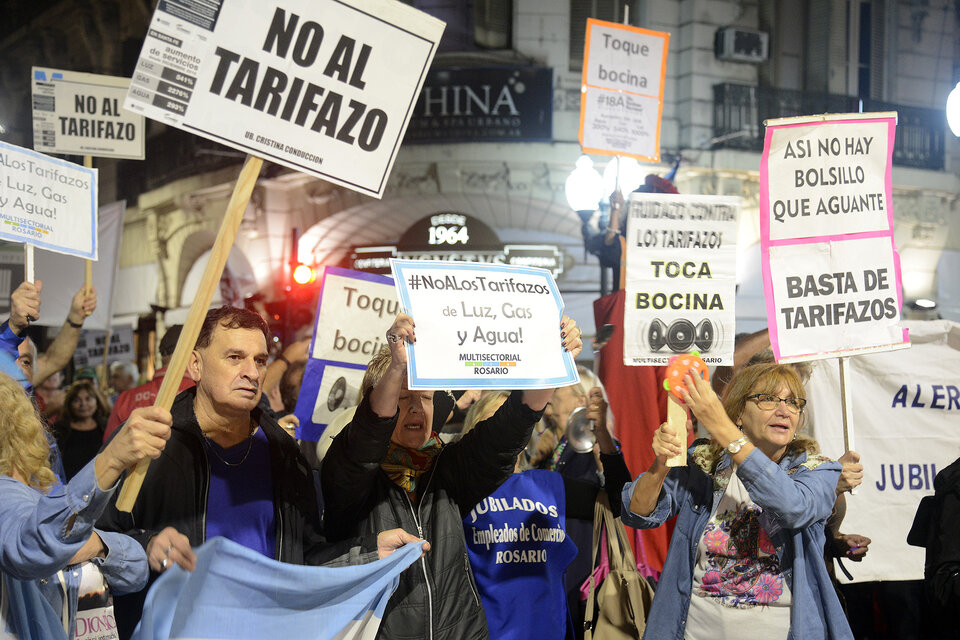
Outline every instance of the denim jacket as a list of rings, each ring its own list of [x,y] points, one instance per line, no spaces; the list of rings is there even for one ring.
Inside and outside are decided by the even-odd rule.
[[[824,526],[836,500],[835,489],[842,465],[823,456],[802,454],[794,457],[784,456],[778,464],[755,448],[736,471],[746,488],[752,501],[761,508],[760,523],[774,544],[784,575],[792,594],[790,639],[795,640],[852,640],[853,636],[827,573],[823,553],[825,539]],[[665,480],[655,509],[645,517],[630,511],[629,506],[637,479],[624,487],[622,517],[624,524],[638,528],[657,528],[672,516],[678,516],[665,564],[648,619],[644,638],[652,640],[683,639],[692,590],[693,574],[699,542],[714,507],[723,495],[723,489],[714,484],[706,458],[709,442],[700,439],[688,451],[687,466],[671,468]],[[731,466],[730,454],[724,453],[718,463],[715,474]]]
[[[80,578],[79,565],[67,567],[68,562],[94,531],[93,524],[106,505],[114,489],[102,491],[98,488],[92,460],[67,485],[57,486],[47,495],[8,476],[0,475],[0,571],[7,608],[4,627],[0,627],[0,638],[7,632],[22,640],[54,640],[73,636]],[[106,557],[94,559],[113,594],[142,590],[148,575],[148,565],[143,547],[125,535],[96,530],[106,548]],[[67,613],[69,636],[64,632],[63,613]],[[66,602],[61,584],[61,576],[66,590]]]

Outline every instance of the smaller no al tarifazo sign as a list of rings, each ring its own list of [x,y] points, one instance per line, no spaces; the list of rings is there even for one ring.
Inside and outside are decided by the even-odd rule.
[[[34,149],[41,152],[142,160],[145,156],[145,122],[143,116],[126,110],[123,106],[130,79],[110,76],[34,67],[32,71],[32,90]]]
[[[611,22],[588,19],[583,68],[579,138],[584,153],[626,156],[649,162],[658,162],[660,155],[660,136],[669,34]]]

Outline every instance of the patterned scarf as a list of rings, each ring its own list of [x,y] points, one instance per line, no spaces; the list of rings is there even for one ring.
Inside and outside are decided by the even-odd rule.
[[[434,458],[441,450],[442,444],[437,433],[432,431],[431,438],[420,448],[415,450],[400,446],[391,441],[388,451],[381,466],[391,480],[412,497],[415,493],[417,481],[420,476],[430,469]]]

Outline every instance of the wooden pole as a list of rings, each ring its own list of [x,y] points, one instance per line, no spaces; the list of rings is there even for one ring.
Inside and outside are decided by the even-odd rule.
[[[845,451],[849,451],[854,449],[854,433],[853,412],[851,391],[848,376],[850,372],[847,369],[847,357],[839,357],[839,370],[842,414],[843,422],[843,435]],[[852,495],[858,494],[855,487],[848,492]]]
[[[668,459],[666,463],[668,467],[673,467],[686,466],[687,462],[687,430],[686,426],[687,420],[687,408],[677,400],[672,393],[668,393],[667,396],[667,421],[669,426],[674,430],[677,435],[675,442],[680,447],[681,453],[674,457]]]
[[[208,262],[186,320],[175,350],[154,404],[169,410],[177,393],[204,319],[219,282],[230,251],[261,169],[263,160],[254,156],[248,156],[234,189]],[[132,511],[151,460],[145,458],[124,480],[117,502],[118,511],[128,512]]]
[[[35,258],[33,245],[29,244],[24,244],[25,250],[24,254],[25,258],[25,272],[24,277],[25,281],[33,283],[35,280]]]
[[[84,288],[86,293],[89,293],[92,288],[92,261],[88,259],[85,262],[85,279]],[[86,155],[84,158],[84,168],[93,169],[93,161],[92,156]]]

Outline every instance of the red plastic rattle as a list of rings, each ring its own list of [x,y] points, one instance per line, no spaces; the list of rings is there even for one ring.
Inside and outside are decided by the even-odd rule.
[[[709,381],[709,371],[707,365],[699,356],[699,351],[694,351],[688,354],[681,354],[673,357],[669,362],[666,369],[666,377],[663,387],[682,403],[681,392],[686,390],[683,380],[688,373],[692,376],[698,374],[704,381]]]

